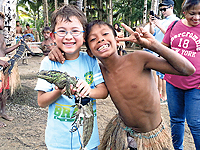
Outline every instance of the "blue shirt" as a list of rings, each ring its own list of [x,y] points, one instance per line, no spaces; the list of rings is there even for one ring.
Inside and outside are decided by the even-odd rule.
[[[174,13],[173,15],[171,15],[162,20],[159,21],[161,21],[161,25],[167,30],[168,27],[173,21],[178,20],[180,19],[177,17],[176,16]],[[160,29],[156,26],[154,29],[154,31],[155,31],[153,35],[154,35],[156,40],[158,40],[161,44],[163,37],[164,39],[164,35]]]
[[[56,101],[49,105],[48,114],[47,125],[45,133],[45,140],[48,150],[64,150],[69,149],[78,150],[80,147],[79,135],[78,131],[70,133],[74,119],[70,119],[76,110],[71,106],[75,104],[75,99],[69,99],[66,95],[61,95]],[[89,84],[92,89],[97,85],[104,82],[98,63],[96,59],[89,56],[85,52],[81,52],[78,58],[74,60],[65,60],[64,64],[63,64],[49,60],[47,56],[44,58],[41,64],[40,70],[55,70],[59,71],[66,72],[71,76],[75,76],[79,79],[83,79]],[[100,144],[98,130],[96,112],[96,99],[90,99],[93,103],[93,109],[95,117],[94,118],[94,123],[93,132],[90,141],[86,147],[88,150],[98,146]],[[54,85],[49,83],[42,79],[38,79],[37,86],[36,84],[35,90],[39,90],[47,92],[54,90]],[[82,125],[79,129],[80,134],[82,135]]]

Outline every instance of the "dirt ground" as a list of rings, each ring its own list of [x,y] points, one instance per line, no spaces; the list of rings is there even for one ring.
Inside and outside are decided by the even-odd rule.
[[[16,118],[12,121],[7,121],[1,118],[0,119],[3,122],[7,124],[7,126],[3,128],[0,128],[0,150],[7,150],[9,149],[14,150],[45,150],[47,149],[45,145],[44,138],[47,116],[47,108],[39,108],[37,104],[37,93],[34,89],[36,82],[36,73],[38,72],[40,64],[42,57],[37,56],[33,56],[28,59],[28,65],[23,65],[21,59],[18,63],[18,67],[22,86],[21,90],[16,91],[15,95],[9,98],[7,106],[7,111],[9,115],[10,115]],[[101,139],[105,127],[108,122],[117,112],[109,96],[107,99],[101,100],[97,100],[97,112],[99,132]],[[185,131],[185,135],[184,146],[185,150],[195,150],[193,139],[189,130],[187,126]],[[169,126],[169,117],[167,105],[162,105],[161,107],[162,115],[165,119]]]

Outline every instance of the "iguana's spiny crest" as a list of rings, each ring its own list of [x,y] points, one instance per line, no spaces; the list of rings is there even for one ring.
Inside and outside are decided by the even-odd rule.
[[[45,71],[47,70],[41,70],[37,75],[37,77],[45,80],[50,83],[51,83],[55,84],[58,88],[63,89],[65,86],[66,88],[66,92],[65,94],[71,98],[72,98],[71,92],[70,89],[70,84],[72,84],[74,88],[75,87],[76,87],[77,82],[78,82],[75,77],[73,77],[69,76],[67,72],[63,72],[54,70]]]

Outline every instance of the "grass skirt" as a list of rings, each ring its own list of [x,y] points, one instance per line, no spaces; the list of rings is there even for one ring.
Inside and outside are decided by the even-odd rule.
[[[163,120],[160,125],[155,129],[149,132],[143,133],[137,133],[132,129],[128,127],[127,128],[121,119],[120,119],[119,115],[115,115],[108,124],[105,130],[103,138],[99,147],[99,150],[114,150],[118,149],[120,150],[124,150],[128,149],[127,134],[127,133],[136,141],[137,145],[137,150],[173,150],[173,148],[171,136],[169,129],[165,127]]]
[[[12,95],[17,88],[21,87],[21,85],[19,73],[18,69],[17,64],[15,64],[10,75],[7,74],[9,73],[4,74],[2,70],[0,73],[0,94],[3,90],[7,89],[10,89],[10,94]],[[10,59],[7,57],[0,57],[1,60],[7,61]]]

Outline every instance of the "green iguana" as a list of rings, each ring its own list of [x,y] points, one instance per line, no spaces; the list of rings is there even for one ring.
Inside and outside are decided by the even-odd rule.
[[[78,97],[78,104],[77,102],[74,106],[78,108],[78,110],[74,115],[72,118],[76,117],[75,118],[75,120],[72,124],[72,128],[70,132],[73,132],[77,130],[80,126],[81,125],[83,125],[83,133],[81,139],[81,150],[85,148],[85,147],[88,143],[91,137],[93,130],[94,115],[93,110],[93,105],[91,101],[89,101],[86,105],[82,105],[81,103],[81,99],[83,98]],[[37,75],[38,78],[40,78],[44,79],[50,83],[52,83],[59,87],[58,88],[62,89],[65,87],[66,87],[65,96],[66,94],[69,98],[73,98],[70,89],[70,84],[72,84],[74,88],[75,87],[76,87],[77,82],[78,82],[76,78],[74,77],[69,76],[67,72],[63,72],[52,70],[48,71],[42,70]],[[77,93],[76,93],[77,95],[79,94]]]
[[[74,88],[75,87],[76,87],[77,82],[78,82],[76,78],[74,77],[69,76],[67,72],[62,72],[53,70],[47,71],[44,70],[40,71],[37,75],[38,78],[44,79],[50,83],[51,83],[55,84],[58,88],[63,89],[65,86],[66,88],[66,90],[64,94],[68,96],[69,98],[73,98],[70,90],[70,84],[72,84]]]

